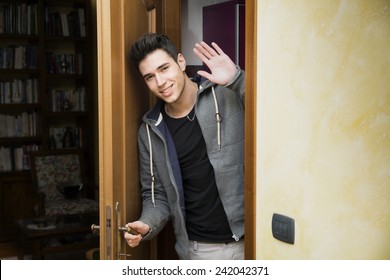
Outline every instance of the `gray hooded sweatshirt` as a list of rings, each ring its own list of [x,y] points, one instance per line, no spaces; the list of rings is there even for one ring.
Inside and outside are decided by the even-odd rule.
[[[238,69],[229,85],[222,86],[206,81],[200,85],[195,106],[195,112],[205,140],[208,156],[215,173],[217,187],[234,239],[237,241],[244,236],[244,111],[245,77],[244,71]],[[139,220],[149,225],[150,231],[142,240],[148,240],[156,236],[165,225],[169,219],[172,219],[176,241],[175,248],[180,259],[188,259],[188,247],[189,241],[186,229],[183,188],[179,164],[174,144],[167,126],[164,121],[161,111],[164,102],[160,100],[156,104],[154,108],[143,116],[143,124],[139,127],[138,137],[141,189],[143,207],[141,216]]]

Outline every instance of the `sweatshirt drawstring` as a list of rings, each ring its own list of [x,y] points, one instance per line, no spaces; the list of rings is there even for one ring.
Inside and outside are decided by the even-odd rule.
[[[221,149],[221,124],[222,118],[219,112],[218,102],[217,101],[216,94],[214,88],[215,87],[212,87],[212,91],[215,105],[215,112],[216,110],[215,116],[217,124],[217,136],[218,146],[219,152]]]
[[[155,201],[154,190],[154,179],[153,163],[152,146],[150,132],[148,124],[144,124],[146,125],[146,127],[148,138],[149,147],[150,151],[149,156],[150,154],[150,164],[151,182],[151,188],[152,202],[154,207],[156,207]]]

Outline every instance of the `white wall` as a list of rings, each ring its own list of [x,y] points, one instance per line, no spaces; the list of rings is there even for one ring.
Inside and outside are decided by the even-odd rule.
[[[258,2],[258,29],[257,150],[257,211],[256,215],[257,231],[257,259],[390,259],[390,46],[390,2],[386,0],[349,0],[315,1],[263,0]],[[295,218],[296,236],[294,245],[283,243],[273,238],[271,231],[271,219],[274,212]]]
[[[211,5],[228,1],[229,0],[181,0],[181,9],[182,21],[181,25],[182,33],[182,52],[186,59],[187,65],[200,65],[202,64],[198,58],[194,55],[192,50],[194,45],[202,40],[203,36],[203,30],[202,8],[205,6]]]

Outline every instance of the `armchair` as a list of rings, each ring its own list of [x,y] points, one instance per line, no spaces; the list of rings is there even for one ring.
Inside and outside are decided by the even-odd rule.
[[[53,151],[42,151],[30,153],[32,181],[35,187],[38,196],[37,213],[39,217],[53,217],[76,214],[89,214],[98,213],[99,209],[98,202],[92,199],[86,197],[86,180],[84,173],[83,157],[81,152],[72,150],[63,152]]]

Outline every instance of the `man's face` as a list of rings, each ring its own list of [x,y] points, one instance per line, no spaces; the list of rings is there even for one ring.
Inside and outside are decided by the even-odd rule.
[[[147,56],[139,65],[140,72],[150,90],[158,97],[164,100],[165,102],[170,103],[176,102],[180,97],[183,91],[185,83],[185,77],[184,73],[185,67],[185,61],[183,56],[179,53],[177,62],[168,54],[164,50],[158,49]]]

